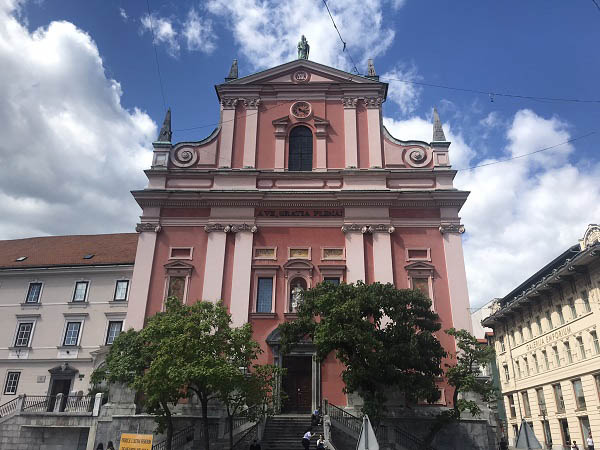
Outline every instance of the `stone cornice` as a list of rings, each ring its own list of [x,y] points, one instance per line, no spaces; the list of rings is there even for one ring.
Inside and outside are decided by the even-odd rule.
[[[227,224],[215,223],[211,223],[204,226],[204,230],[208,233],[213,232],[236,233],[241,232],[247,232],[256,233],[258,230],[257,225],[244,223],[240,224]]]
[[[153,223],[138,223],[135,230],[139,233],[144,232],[153,232],[157,233],[161,231],[161,227],[159,224]]]
[[[464,225],[451,223],[444,223],[440,225],[439,230],[441,234],[454,233],[462,234],[466,231]]]
[[[391,234],[395,231],[395,227],[388,224],[378,224],[374,225],[353,223],[351,224],[346,224],[342,225],[341,230],[343,233],[358,232],[364,234],[383,233],[387,233]]]

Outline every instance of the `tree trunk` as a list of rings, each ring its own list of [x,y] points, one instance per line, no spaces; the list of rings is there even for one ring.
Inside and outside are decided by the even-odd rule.
[[[232,414],[228,414],[229,430],[229,438],[230,450],[233,450],[233,444],[234,446],[233,437],[233,416]]]
[[[162,406],[165,412],[165,413],[167,420],[167,427],[166,446],[166,450],[171,450],[172,448],[173,426],[172,416],[167,404],[165,403],[161,403]]]
[[[208,410],[208,399],[203,396],[199,396],[201,404],[202,410],[203,433],[204,435],[204,450],[209,450],[210,443],[209,436]]]

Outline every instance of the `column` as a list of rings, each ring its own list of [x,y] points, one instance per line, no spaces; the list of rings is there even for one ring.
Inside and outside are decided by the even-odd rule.
[[[205,258],[205,265],[202,300],[216,302],[221,299],[224,267],[226,239],[227,235],[224,231],[224,226],[220,224],[210,224],[205,226],[205,231],[209,233]]]
[[[345,234],[346,264],[346,280],[349,284],[360,280],[365,281],[364,246],[362,230],[362,225],[352,224],[350,225],[343,225],[342,230]]]
[[[442,234],[449,291],[453,326],[457,329],[464,329],[472,333],[472,327],[470,311],[470,307],[465,268],[461,234],[465,231],[464,226],[457,224],[442,224],[439,229]]]
[[[238,226],[236,225],[232,227],[240,227],[235,236],[235,244],[232,280],[233,285],[231,291],[230,313],[232,317],[232,322],[234,327],[238,327],[247,322],[250,297],[251,269],[252,258],[253,238],[254,234],[257,230],[256,226],[244,224]]]
[[[344,110],[344,123],[345,145],[345,168],[357,168],[358,164],[357,130],[356,108],[357,102],[357,98],[343,98]]]
[[[123,329],[126,330],[130,328],[137,330],[143,329],[149,291],[157,234],[160,230],[159,224],[143,223],[136,225],[136,230],[139,234],[134,267],[129,296],[127,313]]]
[[[375,98],[371,98],[365,99],[365,104],[367,108],[368,135],[369,149],[369,168],[382,168],[382,158],[381,154],[382,150],[381,141],[381,130],[380,109],[383,98],[377,97]]]
[[[257,134],[258,112],[258,107],[261,100],[257,98],[252,98],[250,99],[244,99],[244,104],[246,108],[245,125],[244,150],[243,151],[243,168],[255,168],[256,162],[256,146]]]
[[[316,139],[316,171],[327,171],[327,129],[329,125],[328,121],[319,119],[315,119],[315,123],[316,131],[315,135]]]
[[[221,100],[222,110],[221,133],[218,167],[226,168],[230,168],[231,164],[233,144],[233,138],[235,123],[235,110],[238,100],[230,98],[225,98]]]
[[[387,225],[378,225],[373,227],[373,253],[374,275],[374,281],[384,283],[390,283],[394,284],[393,266],[391,246],[391,234],[395,230],[393,226]]]

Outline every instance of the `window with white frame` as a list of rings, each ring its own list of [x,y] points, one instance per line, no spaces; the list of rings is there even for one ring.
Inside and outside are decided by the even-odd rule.
[[[18,322],[14,345],[16,347],[30,347],[31,338],[33,333],[34,323],[36,322],[30,321]]]
[[[26,298],[26,303],[39,303],[42,287],[42,283],[40,282],[33,282],[29,284],[29,286]]]
[[[79,342],[80,334],[82,325],[82,321],[68,321],[66,324],[63,342],[63,346],[77,346]]]
[[[600,344],[598,339],[597,332],[593,330],[594,331],[590,331],[590,335],[595,354],[600,354]]]
[[[106,345],[111,345],[121,332],[122,331],[123,321],[109,321],[108,327],[107,330]]]
[[[118,280],[117,279],[115,288],[114,301],[126,301],[127,299],[129,283],[129,280]]]
[[[75,287],[72,301],[75,302],[85,302],[87,298],[89,283],[88,281],[78,281],[75,283]]]
[[[4,395],[15,395],[17,392],[18,385],[20,378],[20,372],[16,371],[8,371],[6,378],[4,391]]]
[[[587,313],[591,312],[591,307],[589,299],[589,296],[587,291],[581,291],[581,295],[583,303],[584,308],[584,312]]]
[[[258,280],[257,292],[256,301],[256,313],[272,313],[273,282],[273,277],[259,277]]]

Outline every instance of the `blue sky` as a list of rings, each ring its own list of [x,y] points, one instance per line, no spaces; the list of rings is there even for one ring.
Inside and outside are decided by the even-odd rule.
[[[151,146],[164,115],[145,0],[44,0],[40,1],[0,0],[0,45],[0,111],[0,119],[6,126],[0,149],[0,202],[4,209],[0,223],[0,239],[50,234],[132,231],[140,211],[128,191],[144,186]],[[462,168],[527,153],[596,131],[595,135],[531,157],[457,174],[455,186],[473,192],[461,213],[465,227],[465,257],[473,306],[504,294],[578,239],[588,223],[600,223],[600,163],[597,156],[600,104],[536,101],[475,94],[390,81],[389,97],[384,106],[384,123],[397,138],[430,140],[432,107],[437,106],[450,141],[453,167]],[[366,60],[371,57],[382,80],[397,78],[478,90],[537,96],[599,100],[600,60],[596,54],[600,35],[600,12],[591,0],[468,1],[400,0],[329,0],[329,6],[360,72],[366,71]],[[214,85],[223,81],[234,57],[238,59],[242,76],[295,58],[295,43],[305,33],[311,46],[310,59],[346,70],[352,70],[321,0],[244,0],[168,1],[149,0],[167,106],[173,109],[174,140],[199,140],[210,133],[219,117]]]

